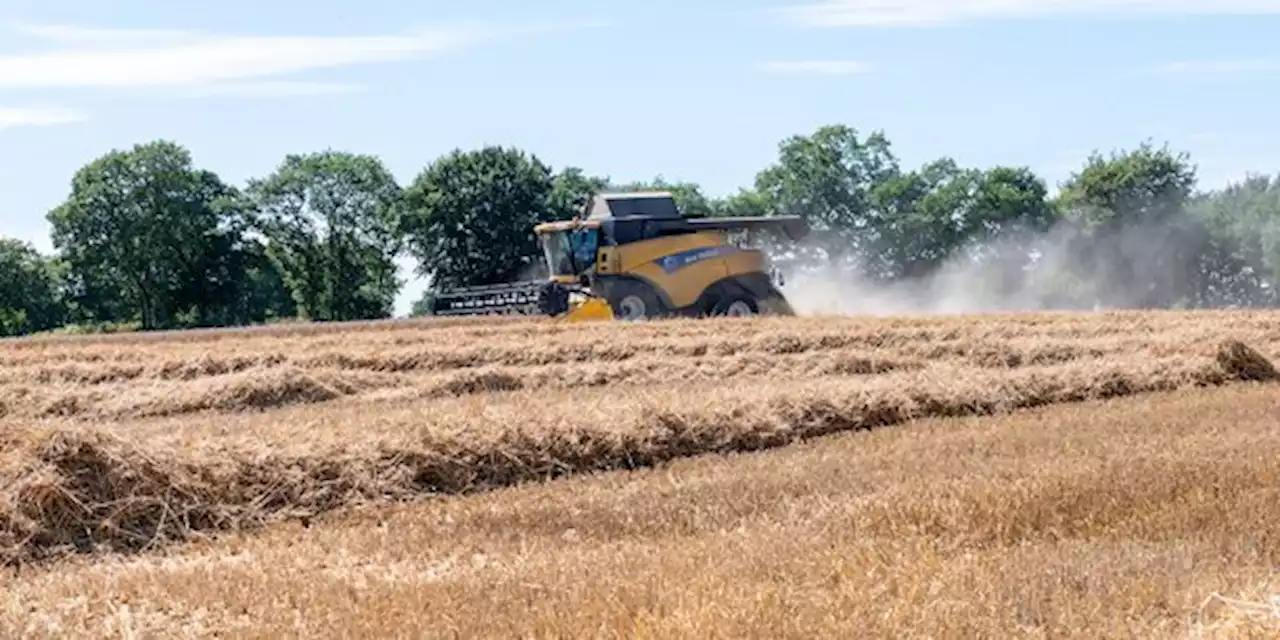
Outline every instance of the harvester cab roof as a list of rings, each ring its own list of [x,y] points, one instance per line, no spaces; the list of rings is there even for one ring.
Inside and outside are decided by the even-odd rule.
[[[587,204],[585,217],[590,220],[596,220],[641,217],[656,219],[679,219],[683,218],[676,204],[672,193],[663,191],[649,191],[651,192],[605,193],[594,195]]]
[[[665,192],[638,192],[636,193],[606,193],[594,195],[590,198],[579,198],[576,203],[580,208],[580,214],[571,220],[540,223],[534,228],[537,235],[580,228],[599,228],[606,223],[613,228],[618,220],[632,222],[662,220],[671,221],[684,219],[677,207],[672,194]]]
[[[710,231],[741,231],[780,230],[794,241],[800,240],[810,231],[803,219],[795,216],[733,216],[714,218],[686,217],[680,212],[672,193],[664,191],[600,193],[582,202],[582,215],[572,220],[538,224],[534,231],[539,235],[582,228],[597,228],[603,231],[603,238],[609,245],[618,245],[665,236]]]

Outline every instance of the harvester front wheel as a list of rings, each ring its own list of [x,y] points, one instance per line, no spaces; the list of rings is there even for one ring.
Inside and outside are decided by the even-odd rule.
[[[538,294],[537,301],[537,306],[540,313],[550,316],[560,316],[570,311],[569,292],[565,287],[553,282],[548,282],[543,285]]]
[[[656,294],[648,287],[641,283],[626,280],[622,280],[615,285],[609,296],[609,303],[615,318],[624,321],[638,321],[657,317],[663,315],[665,311],[663,304]]]

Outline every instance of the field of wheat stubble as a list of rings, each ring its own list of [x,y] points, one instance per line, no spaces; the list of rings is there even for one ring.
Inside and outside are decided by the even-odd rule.
[[[1216,311],[997,315],[915,318],[806,318],[563,325],[526,320],[384,323],[6,341],[0,345],[0,548],[6,565],[0,626],[6,636],[233,634],[237,636],[392,635],[416,625],[443,636],[535,635],[748,636],[997,636],[1267,635],[1280,623],[1269,599],[1280,584],[1270,573],[1280,556],[1280,396],[1270,359],[1280,355],[1280,313]]]

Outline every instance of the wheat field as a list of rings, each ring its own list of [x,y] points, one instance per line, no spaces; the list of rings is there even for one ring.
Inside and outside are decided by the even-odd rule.
[[[982,315],[918,318],[774,318],[567,325],[526,319],[388,322],[85,337],[46,337],[0,342],[0,556],[6,565],[0,631],[7,637],[204,637],[566,636],[713,637],[1060,637],[1265,637],[1280,630],[1280,581],[1271,573],[1280,556],[1280,404],[1271,359],[1280,355],[1280,312],[1218,311]]]

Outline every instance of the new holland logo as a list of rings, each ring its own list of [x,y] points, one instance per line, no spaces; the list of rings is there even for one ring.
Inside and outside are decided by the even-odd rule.
[[[715,247],[693,249],[669,255],[655,261],[664,272],[670,273],[700,261],[736,252],[738,248],[731,246],[724,245]]]

